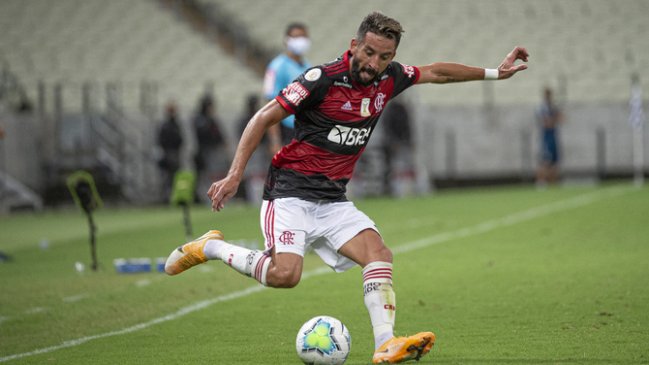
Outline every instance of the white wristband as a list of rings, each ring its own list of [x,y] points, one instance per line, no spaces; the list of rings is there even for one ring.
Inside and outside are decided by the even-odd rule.
[[[484,79],[487,80],[497,80],[499,76],[499,73],[498,69],[490,69],[486,68],[485,71]]]

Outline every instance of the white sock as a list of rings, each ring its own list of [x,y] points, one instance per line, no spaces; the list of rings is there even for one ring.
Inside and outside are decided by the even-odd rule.
[[[369,264],[363,268],[364,302],[368,310],[373,330],[375,341],[375,350],[385,342],[393,337],[393,330],[395,321],[396,305],[395,295],[392,286],[392,263],[384,262],[377,261]]]
[[[239,272],[247,276],[253,277],[262,284],[266,286],[266,274],[271,261],[269,252],[253,250],[230,244],[221,240],[208,240],[204,247],[204,253],[208,259],[219,259]]]

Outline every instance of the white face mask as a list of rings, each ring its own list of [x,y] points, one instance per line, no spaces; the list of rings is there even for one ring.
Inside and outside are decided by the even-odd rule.
[[[296,55],[301,56],[305,54],[309,50],[311,43],[310,39],[307,37],[288,37],[286,41],[288,51]]]

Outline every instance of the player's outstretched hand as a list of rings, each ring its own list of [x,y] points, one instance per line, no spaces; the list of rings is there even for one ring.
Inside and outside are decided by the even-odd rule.
[[[212,202],[212,211],[219,211],[223,209],[226,203],[230,198],[236,194],[240,181],[234,178],[228,176],[221,180],[214,182],[209,189],[207,193]]]
[[[516,60],[521,60],[527,63],[529,55],[527,51],[524,47],[517,46],[506,56],[502,63],[498,66],[499,75],[498,79],[507,79],[511,77],[516,73],[523,70],[527,69],[527,65],[523,64],[515,65]]]

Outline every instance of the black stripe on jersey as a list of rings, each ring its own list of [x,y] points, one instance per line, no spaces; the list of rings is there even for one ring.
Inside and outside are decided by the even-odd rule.
[[[348,66],[346,62],[341,58],[334,61],[323,66],[323,69],[326,75],[329,76],[337,74],[347,70]]]
[[[322,174],[306,175],[293,170],[278,168],[272,165],[269,169],[263,195],[263,200],[271,200],[288,197],[294,197],[309,201],[315,202],[324,200],[332,202],[338,202],[347,201],[346,194],[346,185],[350,179],[332,180]]]

